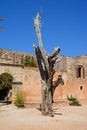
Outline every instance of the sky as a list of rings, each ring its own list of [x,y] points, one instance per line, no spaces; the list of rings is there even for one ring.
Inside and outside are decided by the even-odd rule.
[[[38,46],[38,42],[36,33],[35,31],[33,17],[34,19],[36,15],[42,8],[42,14],[41,19],[42,17],[42,23],[41,32],[44,49],[46,50],[48,54],[52,53],[55,47],[60,47],[61,51],[60,50],[60,55],[71,56],[79,56],[87,54],[87,0],[0,0],[0,17],[4,18],[4,20],[0,22],[0,26],[4,26],[5,27],[3,32],[0,32],[0,48],[22,52],[33,54],[35,54],[34,50],[32,46],[34,44]]]

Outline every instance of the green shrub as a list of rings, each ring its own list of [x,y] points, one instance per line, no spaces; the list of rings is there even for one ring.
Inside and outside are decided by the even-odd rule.
[[[71,95],[70,98],[68,95],[67,98],[69,101],[69,105],[77,106],[81,106],[82,105],[78,102],[77,98],[76,98]]]
[[[24,107],[25,97],[23,92],[22,91],[18,91],[16,94],[16,97],[14,103],[17,107]]]
[[[26,67],[37,67],[37,64],[33,56],[26,56],[26,57],[21,59],[21,64],[22,64]]]
[[[12,84],[13,78],[9,73],[2,73],[0,76],[0,89],[8,88],[12,88]]]

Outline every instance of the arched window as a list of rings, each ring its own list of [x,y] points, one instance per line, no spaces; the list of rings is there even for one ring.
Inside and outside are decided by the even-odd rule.
[[[76,67],[76,77],[79,78],[85,78],[85,70],[83,66],[79,65]]]

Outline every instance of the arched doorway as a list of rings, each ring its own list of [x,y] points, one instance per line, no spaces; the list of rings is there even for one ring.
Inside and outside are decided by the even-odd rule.
[[[0,75],[0,102],[3,102],[3,101],[10,101],[11,100],[11,97],[10,96],[11,96],[10,94],[11,94],[11,89],[12,89],[12,81],[13,81],[13,78],[11,74],[8,73],[3,73]],[[9,98],[10,98],[10,99]]]

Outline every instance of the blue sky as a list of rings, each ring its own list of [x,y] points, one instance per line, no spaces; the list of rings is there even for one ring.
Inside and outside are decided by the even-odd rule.
[[[59,46],[61,50],[60,53],[61,55],[70,56],[78,56],[82,55],[87,54],[87,0],[0,0],[0,17],[2,17],[6,20],[0,22],[0,25],[8,27],[3,31],[5,32],[0,33],[0,48],[9,49],[7,50],[12,50],[34,54],[34,51],[32,47],[33,43],[37,45],[38,45],[38,42],[36,34],[34,27],[33,16],[34,18],[42,5],[42,26],[41,30],[42,36],[43,45],[45,49],[48,53],[52,53],[52,52],[56,46]]]

